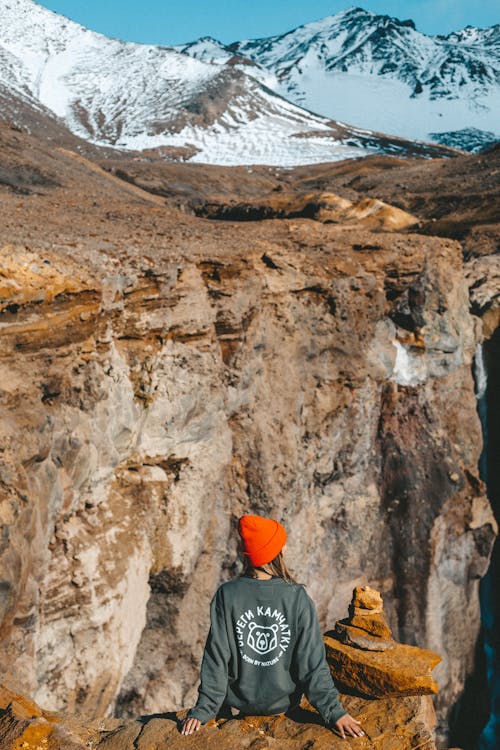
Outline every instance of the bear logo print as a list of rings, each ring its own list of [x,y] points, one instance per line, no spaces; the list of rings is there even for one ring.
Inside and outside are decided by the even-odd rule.
[[[292,634],[285,616],[279,609],[263,605],[256,605],[254,608],[250,608],[241,613],[235,623],[235,633],[240,654],[243,661],[259,668],[265,668],[274,666],[286,652],[291,643]]]
[[[264,626],[254,622],[250,622],[248,626],[247,643],[253,650],[260,654],[265,654],[275,649],[278,645],[278,635],[279,627],[277,623],[270,626]]]

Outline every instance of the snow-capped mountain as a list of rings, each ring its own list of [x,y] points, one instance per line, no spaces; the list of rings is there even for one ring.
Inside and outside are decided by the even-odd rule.
[[[29,0],[0,0],[0,88],[9,92],[15,103],[10,110],[22,112],[39,108],[56,116],[75,134],[95,144],[127,149],[143,149],[161,147],[183,147],[193,161],[227,164],[263,163],[285,165],[337,160],[375,152],[437,154],[432,146],[413,144],[333,122],[327,117],[315,114],[287,100],[269,88],[275,76],[240,55],[230,52],[214,41],[202,40],[190,46],[190,54],[168,47],[125,42],[96,33]],[[214,61],[206,61],[211,54]]]
[[[179,51],[201,61],[214,64],[231,66],[240,70],[246,74],[250,75],[266,86],[274,90],[279,89],[279,83],[276,76],[272,71],[260,65],[249,57],[243,56],[232,51],[229,47],[224,45],[212,37],[206,36],[187,44],[173,46],[172,49]]]
[[[201,40],[178,48],[203,60],[211,59],[220,64],[232,57],[251,59],[259,67],[247,69],[250,75],[262,76],[262,70],[272,74],[275,80],[267,79],[267,85],[296,104],[323,115],[361,127],[414,139],[432,140],[470,148],[500,138],[500,24],[485,30],[469,27],[445,36],[428,36],[416,30],[413,20],[404,21],[352,7],[335,15],[301,26],[285,34],[259,39],[241,41],[225,46],[214,40]]]

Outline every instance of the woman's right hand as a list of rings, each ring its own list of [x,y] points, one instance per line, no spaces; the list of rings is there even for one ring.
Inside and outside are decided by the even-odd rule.
[[[342,716],[335,722],[335,726],[337,730],[344,739],[346,738],[346,732],[352,736],[356,737],[361,736],[365,734],[361,727],[361,723],[349,714],[347,713]]]
[[[201,725],[201,721],[193,717],[184,718],[181,730],[181,734],[186,735],[190,734],[200,729]]]

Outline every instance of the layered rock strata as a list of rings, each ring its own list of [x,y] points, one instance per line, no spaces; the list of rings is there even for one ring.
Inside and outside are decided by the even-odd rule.
[[[368,586],[358,586],[354,590],[349,610],[349,617],[336,622],[334,628],[325,638],[327,656],[336,684],[362,695],[374,697],[438,693],[438,686],[432,676],[432,670],[441,661],[441,657],[430,650],[398,643],[393,637],[384,615],[382,598],[379,592]]]
[[[419,219],[407,212],[376,199],[364,198],[355,202],[329,192],[308,192],[300,194],[277,191],[245,203],[238,202],[206,203],[195,210],[197,215],[217,219],[247,221],[271,218],[309,218],[325,223],[355,224],[368,229],[382,229],[386,231],[397,231],[418,224]]]
[[[333,636],[339,640],[351,646],[373,651],[384,651],[393,647],[396,642],[387,623],[383,609],[383,602],[380,593],[368,586],[359,586],[354,589],[352,601],[349,606],[349,617],[336,622],[333,631]]]
[[[1,249],[0,396],[2,525],[1,667],[18,687],[51,710],[123,717],[189,707],[195,699],[201,654],[208,629],[208,604],[217,585],[240,572],[236,556],[236,520],[244,511],[278,516],[289,532],[288,561],[317,604],[322,627],[344,616],[353,588],[370,583],[382,593],[389,629],[405,645],[430,649],[443,657],[435,669],[438,737],[445,738],[451,714],[473,664],[474,646],[479,628],[478,583],[487,566],[496,527],[477,469],[481,440],[471,365],[481,326],[470,310],[460,246],[452,240],[379,232],[300,219],[262,222],[254,226],[213,222],[184,215],[62,153],[44,155],[46,171],[62,165],[61,187],[43,187],[29,196],[5,191],[0,209],[7,244]]]

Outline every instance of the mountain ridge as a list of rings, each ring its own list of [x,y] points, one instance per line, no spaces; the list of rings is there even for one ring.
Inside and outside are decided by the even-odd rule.
[[[453,151],[395,136],[387,138],[381,129],[352,127],[320,113],[308,101],[301,105],[293,102],[275,86],[275,76],[244,53],[224,50],[221,58],[215,61],[204,61],[210,47],[217,52],[219,45],[210,38],[190,47],[191,54],[173,47],[124,42],[92,31],[29,0],[0,0],[3,23],[0,33],[0,55],[5,64],[0,68],[0,87],[10,92],[16,103],[8,108],[22,110],[19,99],[34,110],[41,107],[50,112],[76,136],[94,145],[137,151],[167,148],[181,158],[209,163],[228,164],[264,163],[287,166],[295,164],[325,162],[377,153],[391,153],[427,156],[451,155]]]
[[[282,34],[233,42],[228,45],[220,45],[218,61],[235,54],[251,59],[262,70],[272,75],[271,87],[296,104],[343,122],[409,138],[439,142],[441,132],[445,143],[454,142],[469,150],[482,147],[500,138],[495,112],[500,108],[500,24],[482,29],[469,26],[446,35],[426,35],[418,31],[412,19],[402,20],[353,6],[336,14],[304,24]],[[201,54],[195,42],[175,47],[187,54],[198,54],[198,59],[208,59],[210,51]],[[255,74],[255,69],[249,69],[249,74]]]

